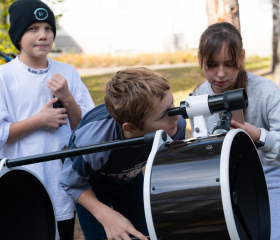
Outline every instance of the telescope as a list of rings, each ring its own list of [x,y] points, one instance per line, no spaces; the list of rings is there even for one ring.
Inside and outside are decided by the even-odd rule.
[[[226,91],[221,94],[208,95],[208,94],[196,96],[191,96],[187,97],[185,101],[180,101],[180,107],[172,108],[167,111],[169,116],[180,115],[185,119],[189,118],[193,120],[194,124],[192,131],[194,137],[208,137],[209,134],[207,130],[204,117],[210,116],[215,113],[224,113],[244,109],[248,107],[248,99],[246,91],[242,88],[240,89]],[[214,129],[218,131],[218,128]],[[219,123],[224,123],[223,121]]]
[[[173,141],[170,137],[166,142],[157,131],[151,152],[146,165],[144,179],[144,207],[149,235],[151,240],[179,240],[192,239],[207,240],[211,239],[216,240],[245,240],[270,239],[270,211],[268,194],[265,177],[260,159],[254,143],[247,133],[241,129],[234,129],[225,134],[212,135],[206,138],[194,138],[181,141]]]
[[[188,239],[207,240],[211,239],[220,240],[230,239],[235,240],[270,240],[270,211],[267,187],[265,177],[257,150],[252,140],[246,132],[241,129],[235,129],[223,133],[210,135],[197,132],[198,137],[184,140],[175,141],[162,130],[149,133],[142,137],[118,140],[87,146],[55,152],[13,159],[4,158],[0,162],[0,189],[2,193],[0,203],[3,207],[0,215],[1,231],[1,239],[11,240],[15,239],[32,240],[42,239],[51,240],[59,240],[54,209],[51,199],[44,185],[36,174],[22,166],[28,164],[123,148],[145,144],[152,146],[145,169],[143,190],[145,215],[149,234],[148,239],[155,240],[183,240]],[[248,101],[246,91],[242,89],[216,95],[189,96],[179,108],[169,109],[168,114],[174,115],[179,114],[187,118],[198,119],[205,123],[204,116],[215,113],[220,112],[225,116],[231,111],[248,107]],[[199,121],[196,126],[203,130]]]
[[[185,118],[190,118],[193,122],[192,130],[194,137],[183,141],[173,141],[169,138],[169,145],[161,139],[159,133],[156,134],[152,149],[147,162],[144,179],[144,198],[145,212],[150,239],[166,240],[173,239],[179,240],[190,239],[229,239],[233,240],[270,239],[270,210],[266,182],[261,162],[254,143],[248,134],[241,129],[230,130],[231,111],[244,109],[248,107],[248,98],[245,89],[237,89],[220,94],[210,95],[190,96],[180,103],[180,107],[168,109],[168,116],[181,115]],[[215,113],[221,113],[221,117],[211,135],[207,130],[204,118]]]

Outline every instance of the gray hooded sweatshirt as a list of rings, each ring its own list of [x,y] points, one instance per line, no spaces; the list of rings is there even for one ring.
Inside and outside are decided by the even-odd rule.
[[[271,239],[273,240],[280,239],[280,182],[280,89],[269,79],[255,75],[251,73],[247,72],[248,79],[247,92],[249,105],[246,112],[245,121],[257,127],[265,130],[267,134],[265,145],[257,150],[262,162],[266,178],[269,195],[271,214]],[[194,90],[193,95],[199,95],[208,94],[212,95],[215,94],[212,89],[210,84],[207,80]],[[211,134],[213,129],[220,119],[218,113],[205,118],[207,129]]]

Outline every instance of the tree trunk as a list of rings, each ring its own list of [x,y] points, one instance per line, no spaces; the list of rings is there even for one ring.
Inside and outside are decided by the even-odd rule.
[[[220,22],[228,22],[232,24],[240,31],[239,7],[238,0],[207,0],[206,3],[206,10],[208,22],[208,26],[215,23]]]
[[[273,79],[274,77],[274,81],[279,87],[280,85],[280,65],[279,61],[280,51],[279,47],[280,27],[280,21],[279,4],[279,0],[273,0],[273,39],[272,46],[273,50],[272,57],[272,71],[274,74]]]

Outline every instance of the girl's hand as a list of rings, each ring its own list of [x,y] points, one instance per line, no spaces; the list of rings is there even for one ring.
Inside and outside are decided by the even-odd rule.
[[[259,140],[261,132],[259,128],[255,127],[255,126],[250,124],[246,122],[243,124],[236,122],[238,121],[231,120],[231,129],[239,128],[242,129],[248,133],[254,142]]]

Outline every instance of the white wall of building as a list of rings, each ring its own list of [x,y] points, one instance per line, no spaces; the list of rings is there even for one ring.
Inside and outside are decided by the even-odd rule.
[[[81,47],[84,53],[89,54],[136,52],[142,53],[151,52],[173,51],[177,49],[197,48],[200,36],[207,26],[206,5],[206,0],[65,0],[55,11],[64,14],[59,23],[63,30],[57,32],[57,39],[69,36]],[[256,55],[267,56],[271,55],[272,19],[272,13],[270,0],[239,0],[241,25],[241,31],[247,55]]]
[[[244,49],[245,49],[247,55],[272,56],[272,33],[273,29],[272,12],[272,7],[271,0],[239,0],[240,14],[241,29],[241,33],[243,38]]]

